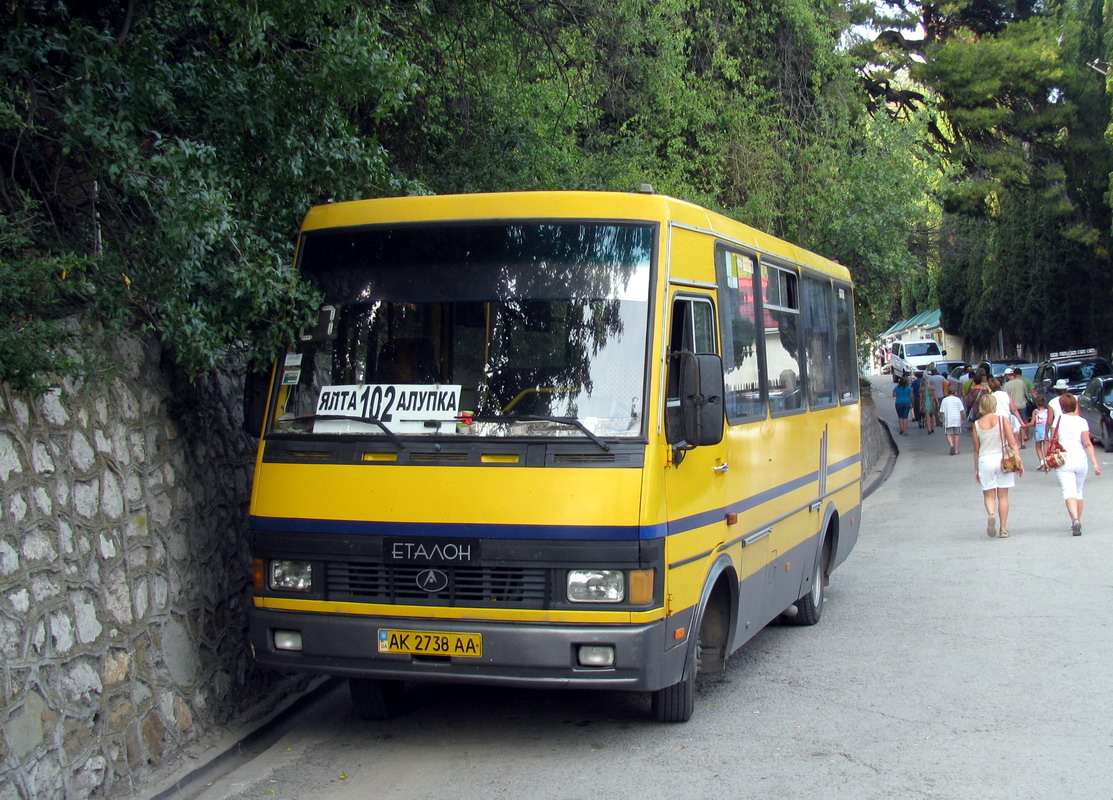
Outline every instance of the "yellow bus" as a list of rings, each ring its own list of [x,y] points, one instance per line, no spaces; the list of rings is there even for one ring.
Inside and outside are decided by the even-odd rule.
[[[697,674],[722,671],[729,655],[774,619],[814,625],[823,611],[824,586],[858,539],[862,493],[859,404],[851,275],[838,264],[722,216],[645,188],[638,192],[530,192],[377,199],[315,206],[304,219],[297,250],[299,272],[325,299],[317,321],[277,363],[247,420],[260,439],[250,510],[254,580],[249,639],[261,666],[347,677],[356,715],[381,720],[402,711],[406,680],[649,692],[659,721],[687,721],[693,713]]]

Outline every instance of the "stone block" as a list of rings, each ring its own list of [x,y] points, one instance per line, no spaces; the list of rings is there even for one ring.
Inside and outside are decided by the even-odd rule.
[[[73,623],[67,612],[55,612],[50,615],[49,621],[52,644],[52,653],[56,656],[64,656],[73,648],[75,641]]]
[[[71,433],[69,456],[70,462],[76,472],[83,474],[89,472],[95,464],[95,452],[88,439],[80,430],[75,430]]]
[[[115,473],[108,471],[103,474],[101,488],[100,509],[110,519],[116,520],[122,517],[124,509],[124,500],[119,479]]]
[[[110,733],[115,733],[123,731],[130,725],[133,719],[135,711],[133,703],[127,699],[120,699],[112,702],[104,717],[107,730]]]
[[[93,795],[95,791],[102,788],[107,775],[108,763],[103,756],[95,755],[88,759],[79,769],[74,777],[75,788],[81,796],[87,797]]]
[[[102,673],[104,687],[109,688],[114,687],[124,683],[129,677],[132,657],[129,652],[120,650],[111,653],[105,657]]]
[[[44,477],[49,477],[53,475],[55,471],[55,462],[52,454],[46,442],[40,440],[35,442],[32,446],[32,458],[31,465],[33,470],[40,475]],[[0,473],[2,473],[2,468],[0,468]]]
[[[167,669],[174,683],[181,687],[188,687],[193,683],[199,672],[198,646],[195,640],[178,620],[172,619],[162,628],[162,656]]]
[[[174,716],[179,731],[183,732],[188,732],[193,726],[193,721],[191,709],[182,697],[176,696],[174,702]]]
[[[103,686],[98,672],[88,661],[84,659],[70,665],[62,672],[61,687],[66,697],[71,698],[76,702],[87,703],[92,701],[94,695],[98,695],[102,692]]]
[[[19,760],[23,760],[38,748],[44,745],[45,730],[43,716],[48,707],[42,696],[37,692],[30,692],[24,696],[21,710],[9,718],[1,727],[12,754]]]
[[[11,496],[8,508],[9,525],[17,524],[23,521],[27,515],[28,505],[21,492],[15,492]]]
[[[133,610],[131,605],[129,588],[126,575],[122,569],[115,569],[108,577],[105,583],[106,590],[105,603],[105,609],[118,623],[127,624],[133,621]]]
[[[83,644],[89,644],[95,641],[104,629],[98,618],[97,607],[85,592],[71,594],[75,625],[78,640]]]
[[[166,742],[166,728],[160,717],[155,713],[150,713],[143,722],[141,728],[142,739],[148,763],[157,764],[161,761]]]
[[[5,541],[0,539],[0,576],[8,576],[15,572],[20,566],[20,562],[19,555],[12,545]]]
[[[14,438],[6,434],[0,434],[0,482],[8,482],[12,473],[23,473],[24,467],[21,457],[21,448]]]
[[[98,514],[99,508],[99,493],[100,481],[95,478],[87,481],[79,481],[73,487],[73,508],[80,516],[90,519]]]
[[[52,562],[58,557],[48,532],[38,528],[24,536],[22,547],[23,558],[29,561],[43,561]]]
[[[68,717],[63,724],[63,748],[71,761],[75,761],[88,754],[97,742],[88,720]]]
[[[38,400],[38,409],[41,416],[48,424],[60,427],[65,425],[69,420],[69,415],[64,408],[61,401],[61,390],[55,387],[46,393]]]

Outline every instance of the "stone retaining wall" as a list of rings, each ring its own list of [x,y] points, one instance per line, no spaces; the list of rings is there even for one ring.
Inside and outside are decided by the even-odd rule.
[[[259,715],[292,687],[254,669],[245,639],[250,567],[246,529],[247,504],[255,444],[240,428],[240,385],[232,370],[184,393],[172,391],[156,346],[131,338],[106,346],[118,370],[114,377],[95,384],[68,383],[63,390],[35,400],[8,392],[0,393],[0,800],[122,796],[138,790],[165,761],[230,721]],[[176,415],[167,410],[171,396],[181,405]]]

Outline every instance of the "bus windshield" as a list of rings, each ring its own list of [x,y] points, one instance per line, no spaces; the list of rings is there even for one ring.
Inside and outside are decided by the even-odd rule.
[[[300,246],[301,274],[324,294],[319,325],[302,333],[297,351],[286,354],[272,433],[359,434],[396,437],[428,435],[635,437],[643,435],[646,356],[654,226],[604,223],[517,223],[509,224],[421,224],[328,229],[304,234]]]

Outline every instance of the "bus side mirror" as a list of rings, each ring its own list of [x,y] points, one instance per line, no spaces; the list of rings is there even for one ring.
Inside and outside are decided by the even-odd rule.
[[[270,370],[259,372],[250,372],[246,374],[244,383],[243,406],[243,427],[245,432],[254,438],[259,438],[262,432],[272,374]]]
[[[687,446],[692,447],[717,444],[723,439],[725,386],[721,359],[718,355],[684,352],[679,354],[680,360],[679,369],[680,409],[681,431]]]

